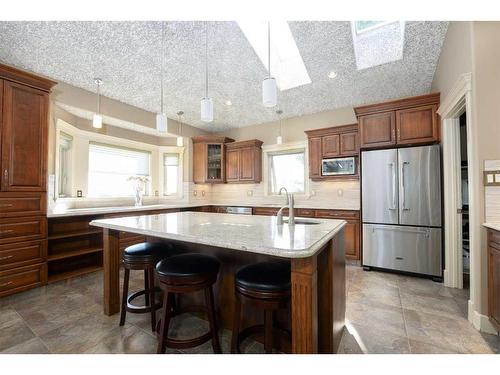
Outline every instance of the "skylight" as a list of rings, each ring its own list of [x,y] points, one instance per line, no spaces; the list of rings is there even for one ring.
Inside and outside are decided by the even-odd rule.
[[[403,53],[405,21],[353,21],[351,24],[357,69],[360,70],[403,59]]]
[[[312,83],[288,24],[286,21],[272,21],[270,25],[271,37],[271,73],[277,80],[278,88],[282,91]],[[238,23],[240,28],[253,48],[267,70],[268,52],[267,22],[250,22],[244,21]]]

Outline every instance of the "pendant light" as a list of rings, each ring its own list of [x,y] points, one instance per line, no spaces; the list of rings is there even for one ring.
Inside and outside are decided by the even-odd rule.
[[[278,115],[279,121],[279,132],[277,137],[276,138],[276,144],[280,145],[283,143],[282,132],[282,118],[281,116],[283,112],[282,110],[277,110],[276,113]]]
[[[203,99],[202,97],[201,104],[201,120],[208,123],[213,121],[214,110],[213,109],[213,103],[212,99],[208,97],[208,23],[206,23],[205,32],[205,95]]]
[[[179,111],[177,112],[178,118],[179,130],[179,134],[177,138],[177,145],[178,147],[182,147],[183,146],[182,127],[182,117],[184,113],[183,111]]]
[[[100,87],[103,83],[101,79],[99,78],[95,78],[94,81],[97,86],[97,91],[96,89],[97,95],[97,109],[96,114],[95,112],[93,116],[92,125],[93,127],[98,129],[102,128],[102,116],[100,112]]]
[[[160,103],[160,112],[156,116],[156,127],[157,131],[162,132],[162,133],[167,131],[167,117],[164,110],[164,71],[163,73],[164,67],[164,57],[165,53],[164,48],[164,24],[162,21],[161,26],[161,65],[160,69],[161,75],[161,79],[160,96],[161,94]]]
[[[270,26],[270,22],[268,22],[268,76],[263,81],[262,85],[262,89],[263,105],[269,108],[277,106],[277,86],[275,78],[271,76],[271,51]]]

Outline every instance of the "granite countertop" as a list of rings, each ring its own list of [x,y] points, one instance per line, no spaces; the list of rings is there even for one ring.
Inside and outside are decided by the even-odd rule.
[[[484,226],[491,229],[498,231],[500,231],[500,222],[487,222],[482,225]]]
[[[260,204],[256,203],[249,204],[243,203],[236,204],[199,202],[199,203],[162,204],[155,204],[139,206],[116,206],[94,207],[71,209],[63,208],[47,211],[47,218],[65,217],[102,214],[128,212],[141,211],[188,208],[206,206],[219,206],[250,207],[279,208],[283,206],[279,204],[268,204],[264,203]],[[344,210],[354,210],[351,208],[340,208],[316,207],[313,205],[297,204],[295,208],[321,209]]]
[[[196,212],[178,212],[174,213],[94,220],[90,225],[117,230],[141,234],[154,237],[176,240],[249,252],[270,255],[285,258],[302,258],[312,256],[318,251],[343,228],[346,223],[344,220],[318,219],[301,219],[310,222],[319,223],[310,225],[300,224],[293,226],[285,224],[278,227],[275,216],[262,216],[240,215]]]

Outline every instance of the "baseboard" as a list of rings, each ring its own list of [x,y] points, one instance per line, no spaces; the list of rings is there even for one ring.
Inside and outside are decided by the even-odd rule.
[[[468,302],[468,319],[474,327],[476,329],[482,332],[492,334],[499,334],[499,333],[490,321],[487,315],[478,313],[474,308],[474,303],[470,300]]]

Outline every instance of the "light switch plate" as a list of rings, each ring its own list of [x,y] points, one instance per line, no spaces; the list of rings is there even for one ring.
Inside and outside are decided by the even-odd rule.
[[[500,186],[500,170],[489,170],[483,172],[484,178],[484,186]]]

